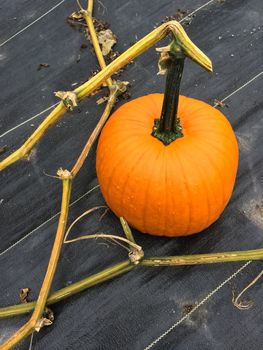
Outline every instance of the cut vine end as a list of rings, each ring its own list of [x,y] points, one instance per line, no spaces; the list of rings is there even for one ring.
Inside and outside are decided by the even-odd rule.
[[[185,55],[186,56],[198,64],[209,72],[213,72],[212,64],[211,60],[192,42],[186,33],[184,29],[180,23],[176,21],[171,21],[167,23],[170,32],[171,31],[173,35],[174,42],[174,44],[175,42],[177,47],[178,45]],[[173,47],[170,48],[173,49]]]

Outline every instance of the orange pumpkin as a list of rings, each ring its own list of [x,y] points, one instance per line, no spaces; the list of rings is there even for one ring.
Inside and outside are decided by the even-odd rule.
[[[102,193],[109,207],[118,217],[123,216],[130,225],[142,232],[156,235],[175,236],[185,236],[200,232],[217,220],[229,201],[234,185],[238,162],[238,148],[236,138],[229,122],[220,111],[201,101],[179,95],[179,86],[184,62],[179,58],[172,63],[168,72],[165,99],[163,94],[152,94],[135,99],[121,106],[111,117],[102,131],[98,144],[96,165],[98,179]],[[155,120],[161,115],[160,120]]]
[[[181,121],[184,137],[179,138],[167,146],[151,135],[154,120],[160,115],[163,99],[163,94],[151,94],[134,100],[123,105],[113,114],[104,128],[100,137],[97,152],[97,174],[102,193],[109,207],[118,217],[123,216],[134,227],[142,232],[158,235],[175,236],[183,236],[199,232],[211,225],[220,215],[229,201],[234,185],[238,161],[238,149],[236,139],[230,124],[221,112],[201,101],[180,95],[178,114]]]

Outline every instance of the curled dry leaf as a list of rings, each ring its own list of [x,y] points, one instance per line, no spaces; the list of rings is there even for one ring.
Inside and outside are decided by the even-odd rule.
[[[52,310],[50,308],[46,307],[44,311],[43,317],[40,319],[35,328],[35,329],[38,333],[43,327],[52,325],[54,321],[54,314]]]
[[[70,16],[69,14],[68,19],[75,21],[80,21],[80,22],[84,20],[84,19],[83,15],[81,11],[75,11],[77,12],[73,12]]]
[[[101,46],[103,56],[105,56],[109,54],[113,46],[116,44],[117,40],[116,36],[113,33],[110,29],[105,29],[107,30],[102,30],[99,32],[98,33],[98,40]]]
[[[54,318],[54,313],[50,308],[46,307],[44,312],[45,318],[53,322],[54,322],[55,316]]]
[[[19,295],[20,301],[22,303],[27,303],[28,301],[28,297],[30,290],[30,288],[24,288],[20,289]]]
[[[73,110],[73,108],[77,106],[77,102],[78,102],[77,96],[74,92],[70,91],[56,91],[58,92],[54,92],[55,96],[59,97],[63,102],[67,109],[71,111]]]
[[[167,69],[170,63],[170,54],[169,56],[170,49],[170,45],[167,45],[169,46],[158,48],[155,49],[157,50],[155,51],[160,52],[160,57],[158,63],[159,72],[156,74],[160,75],[164,75],[167,73]]]
[[[48,319],[43,317],[43,318],[40,319],[37,323],[35,327],[35,331],[38,332],[43,328],[43,327],[52,325],[53,323],[52,321]]]

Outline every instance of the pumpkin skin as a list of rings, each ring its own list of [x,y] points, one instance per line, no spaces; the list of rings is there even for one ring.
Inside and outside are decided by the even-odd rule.
[[[200,232],[216,221],[226,206],[232,194],[238,163],[238,147],[235,135],[229,122],[221,112],[209,105],[201,101],[183,96],[179,96],[178,116],[180,120],[184,136],[166,146],[159,140],[151,135],[155,119],[160,117],[163,100],[163,94],[150,94],[131,101],[121,106],[110,118],[103,130],[98,143],[96,163],[97,174],[102,193],[107,204],[118,217],[123,216],[131,226],[144,233],[163,236],[185,236]]]

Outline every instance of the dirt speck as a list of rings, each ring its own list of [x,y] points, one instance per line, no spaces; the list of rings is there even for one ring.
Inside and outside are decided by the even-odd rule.
[[[183,305],[183,316],[187,315],[188,314],[193,310],[194,306],[193,304],[187,304]]]
[[[7,146],[5,145],[6,146],[1,146],[0,149],[0,155],[4,154],[7,150]]]
[[[195,16],[195,14],[191,15],[189,14],[190,12],[189,10],[177,9],[176,13],[175,14],[170,16],[166,16],[158,25],[165,23],[169,21],[175,20],[179,22],[182,21],[182,23],[180,24],[186,25],[190,25],[192,21],[192,20]]]
[[[47,63],[40,63],[37,68],[38,71],[42,70],[44,68],[48,68],[51,66]]]

